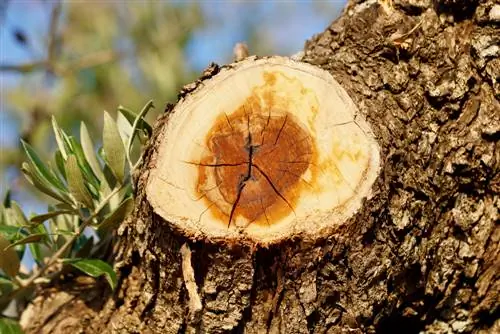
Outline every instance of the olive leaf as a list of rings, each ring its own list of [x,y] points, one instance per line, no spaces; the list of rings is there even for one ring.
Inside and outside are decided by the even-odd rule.
[[[42,192],[58,200],[70,204],[74,204],[70,198],[66,192],[60,192],[54,187],[38,173],[34,171],[29,163],[23,162],[21,169],[25,176],[28,181],[35,187]]]
[[[22,226],[27,225],[28,221],[22,210],[19,206],[15,201],[10,201],[10,207],[5,208],[6,220],[8,225],[18,226]]]
[[[0,267],[7,275],[11,277],[15,276],[19,272],[20,264],[20,260],[15,249],[10,247],[11,243],[7,239],[0,235]]]
[[[62,154],[60,150],[56,150],[56,151],[54,154],[54,158],[56,165],[57,169],[63,178],[66,180],[67,178],[64,167],[64,163],[65,159],[64,159]]]
[[[127,119],[130,124],[133,124],[138,116],[137,114],[128,109],[123,106],[118,106],[118,111]],[[149,137],[152,133],[152,128],[141,116],[139,120],[138,119],[137,129],[144,131]]]
[[[34,243],[38,242],[47,237],[47,234],[45,233],[35,233],[37,234],[33,234],[29,235],[26,237],[8,245],[4,250],[8,250],[12,248],[12,250],[15,246],[25,244]]]
[[[129,197],[121,203],[119,207],[110,214],[99,224],[98,228],[99,232],[104,233],[113,229],[124,220],[129,213],[133,210],[134,206],[134,202],[132,197]]]
[[[124,178],[124,171],[126,158],[126,154],[123,142],[119,132],[118,126],[111,116],[105,111],[104,114],[103,143],[103,149],[105,153],[106,160],[108,164],[114,175],[119,183],[122,183]]]
[[[0,225],[0,236],[2,236],[8,240],[10,241],[15,240],[22,236],[28,235],[24,228],[16,226],[6,225]]]
[[[46,180],[49,184],[62,191],[66,191],[66,187],[63,183],[42,161],[31,146],[23,140],[21,140],[24,150],[28,158],[30,166],[30,170],[31,170],[33,174],[37,174],[41,179]]]
[[[78,164],[83,175],[89,186],[93,188],[96,192],[99,187],[99,180],[94,173],[85,156],[81,145],[72,135],[68,138],[71,145],[72,151],[76,157]]]
[[[101,165],[98,160],[94,150],[94,144],[90,136],[87,128],[84,122],[81,122],[80,127],[80,139],[83,152],[86,159],[92,170],[97,177],[101,183],[106,181],[103,174]]]
[[[114,290],[117,284],[117,278],[116,274],[111,266],[107,263],[101,260],[95,259],[81,259],[77,258],[75,259],[63,259],[62,262],[73,266],[86,274],[95,278],[104,275],[110,286]]]
[[[59,148],[59,150],[64,160],[66,160],[69,152],[66,151],[66,147],[64,143],[63,134],[63,132],[58,125],[55,117],[53,116],[52,115],[51,120],[52,126],[56,141]]]
[[[91,195],[85,185],[84,179],[76,158],[74,154],[71,154],[66,161],[65,167],[68,178],[68,183],[69,189],[71,193],[78,202],[83,204],[88,208],[93,208],[93,203]]]
[[[56,211],[51,211],[47,213],[34,216],[30,218],[30,222],[33,224],[39,224],[49,219],[58,215],[76,213],[76,211],[74,210],[54,210]]]

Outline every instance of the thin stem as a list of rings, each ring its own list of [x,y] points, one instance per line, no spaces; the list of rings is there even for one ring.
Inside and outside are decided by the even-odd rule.
[[[62,2],[57,2],[53,7],[50,19],[49,36],[48,48],[47,61],[50,66],[55,62],[59,39],[58,32],[58,28],[62,7]]]
[[[59,260],[62,256],[73,244],[77,239],[83,232],[85,228],[91,224],[93,220],[105,206],[111,198],[124,188],[127,182],[123,182],[125,183],[116,188],[104,198],[89,217],[84,220],[78,229],[72,237],[67,240],[65,244],[54,253],[43,267],[32,275],[29,279],[22,281],[16,277],[15,280],[19,287],[4,298],[0,299],[0,305],[3,304],[4,299],[8,301],[13,299],[16,295],[34,285],[35,281],[39,278],[52,266]]]
[[[133,165],[131,160],[130,155],[131,148],[137,127],[139,123],[151,108],[154,108],[153,101],[154,100],[151,100],[147,102],[147,103],[136,117],[132,126],[132,131],[130,136],[128,140],[126,151],[126,157],[129,164],[130,172],[131,175],[134,170],[138,164]]]

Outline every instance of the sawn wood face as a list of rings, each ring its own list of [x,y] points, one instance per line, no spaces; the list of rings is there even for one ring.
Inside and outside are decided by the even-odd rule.
[[[309,183],[302,178],[313,160],[314,146],[312,138],[292,115],[273,103],[271,97],[263,109],[254,96],[250,96],[232,115],[222,114],[207,136],[206,144],[210,152],[199,164],[199,176],[198,191],[205,197],[213,211],[221,218],[221,222],[230,225],[234,217],[243,216],[249,223],[272,224],[278,217],[292,213],[294,200],[300,193],[300,188]],[[216,181],[216,190],[205,182],[210,174]],[[222,197],[212,195],[213,191],[219,191]],[[275,219],[268,219],[271,214]]]

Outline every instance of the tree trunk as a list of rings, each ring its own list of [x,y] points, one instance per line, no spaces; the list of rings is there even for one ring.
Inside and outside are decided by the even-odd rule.
[[[371,188],[372,195],[363,202],[361,208],[338,229],[326,236],[312,240],[298,237],[263,246],[235,242],[227,243],[187,235],[155,213],[145,193],[151,169],[155,167],[162,132],[169,120],[171,105],[157,122],[154,135],[144,156],[144,164],[138,176],[135,213],[120,226],[113,256],[121,281],[113,294],[102,281],[83,277],[61,280],[44,289],[23,314],[23,323],[28,333],[296,333],[500,333],[500,229],[499,225],[500,189],[500,6],[493,1],[431,0],[350,1],[339,20],[306,43],[303,60],[328,71],[348,93],[371,128],[380,148],[380,172]],[[212,65],[197,82],[185,87],[180,94],[182,101],[201,83],[217,74],[221,68]]]

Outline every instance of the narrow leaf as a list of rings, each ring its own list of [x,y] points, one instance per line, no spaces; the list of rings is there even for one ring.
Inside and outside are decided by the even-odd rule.
[[[40,223],[36,225],[32,225],[28,228],[31,234],[43,234],[47,235],[43,243],[32,243],[28,244],[28,246],[34,259],[38,264],[43,263],[43,258],[48,255],[48,247],[50,247],[50,243],[51,239],[49,238],[47,229],[45,225]]]
[[[95,259],[63,259],[63,263],[71,264],[73,266],[86,274],[95,278],[104,275],[110,286],[114,290],[117,284],[117,278],[116,274],[111,266],[107,263],[101,260]]]
[[[126,145],[132,133],[132,126],[128,121],[126,117],[121,113],[118,113],[117,117],[116,122],[118,128],[124,145]]]
[[[92,198],[87,188],[86,188],[82,173],[76,159],[75,155],[71,154],[66,161],[66,173],[68,177],[68,183],[69,189],[71,193],[77,201],[83,204],[88,208],[93,208],[93,203]]]
[[[151,99],[143,108],[134,120],[133,124],[132,125],[132,132],[129,138],[128,139],[126,147],[126,156],[129,163],[131,174],[135,167],[131,160],[130,155],[134,138],[138,129],[139,125],[139,124],[149,111],[152,108],[154,108],[153,102]]]
[[[0,236],[2,236],[8,240],[12,241],[13,240],[17,240],[19,237],[28,235],[26,231],[22,228],[17,226],[1,225],[0,226]]]
[[[93,172],[101,182],[105,182],[104,176],[102,172],[102,168],[98,160],[94,150],[94,145],[92,141],[87,128],[84,122],[81,122],[80,129],[80,139],[83,152],[84,155]]]
[[[65,189],[62,193],[55,188],[47,181],[39,176],[38,173],[34,172],[30,164],[23,162],[21,169],[28,181],[39,190],[44,193],[58,200],[69,204],[73,204],[71,199],[67,195]]]
[[[118,182],[122,183],[124,178],[124,172],[126,157],[125,149],[116,123],[110,115],[106,112],[104,112],[103,144],[103,148],[105,153],[107,162]]]
[[[128,120],[130,124],[133,124],[136,119],[138,115],[130,110],[122,106],[118,106],[118,111]],[[140,129],[144,131],[150,136],[152,133],[152,128],[142,117],[144,116],[141,116],[140,120],[138,122],[137,129]]]
[[[6,296],[10,294],[14,288],[14,283],[10,280],[4,277],[0,276],[0,300],[2,300],[1,296]],[[2,306],[6,303],[1,301],[0,301],[0,311],[2,310]],[[2,298],[5,299],[7,298]]]
[[[35,216],[30,219],[30,222],[34,224],[39,224],[49,219],[58,215],[65,214],[76,214],[76,210],[55,210],[57,211],[53,211]]]
[[[78,164],[86,180],[95,188],[99,188],[99,181],[89,164],[85,156],[81,145],[72,135],[69,139],[74,153],[77,159]]]
[[[4,249],[6,250],[10,249],[18,245],[33,243],[38,242],[48,236],[44,233],[40,233],[38,234],[32,234],[11,244],[7,247]]]
[[[64,167],[64,163],[65,159],[64,159],[60,150],[56,150],[55,154],[54,155],[54,159],[58,170],[65,180],[67,178]]]
[[[118,208],[102,221],[98,228],[99,232],[103,232],[104,233],[115,229],[127,216],[134,208],[134,203],[133,198],[129,197],[129,198],[123,201]]]
[[[55,117],[53,116],[52,115],[51,121],[56,141],[62,156],[64,160],[66,160],[68,155],[68,151],[67,153],[66,150],[63,139],[62,135],[62,131],[58,125]]]
[[[28,221],[24,214],[22,210],[19,206],[15,201],[11,201],[11,203],[10,208],[6,209],[7,220],[9,225],[11,225],[22,226],[27,225]]]
[[[30,165],[32,168],[32,172],[38,174],[41,179],[47,180],[50,184],[59,189],[64,191],[66,189],[64,185],[60,179],[46,166],[38,156],[34,150],[29,144],[22,140],[21,140],[24,150],[29,159]]]
[[[7,239],[0,235],[0,267],[7,275],[11,277],[15,276],[19,272],[20,264],[20,260],[17,253],[14,249],[9,247],[11,244]],[[0,333],[4,333],[1,330]]]
[[[38,243],[30,243],[28,246],[35,262],[39,264],[43,262],[43,257],[42,253],[41,248],[42,245]]]

